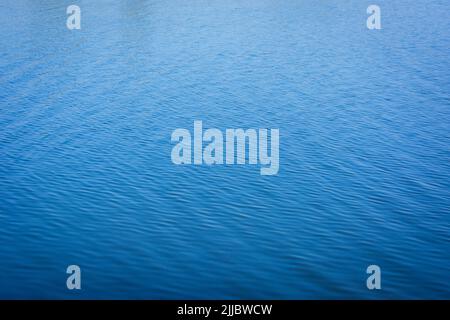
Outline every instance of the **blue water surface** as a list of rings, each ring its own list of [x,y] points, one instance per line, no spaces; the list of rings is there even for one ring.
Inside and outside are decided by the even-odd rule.
[[[375,1],[381,8],[382,30],[367,30],[367,7],[374,1],[304,0],[217,0],[119,1],[1,0],[0,13],[0,298],[45,298],[210,299],[217,298],[330,299],[450,299],[450,2],[446,0]],[[171,132],[177,128],[193,129],[193,120],[202,120],[204,128],[280,128],[280,172],[274,176],[262,176],[255,165],[177,166],[171,162]],[[373,263],[382,269],[382,291],[369,291],[366,286],[366,268]],[[72,3],[82,7],[81,31],[66,29],[66,7]],[[66,289],[67,265],[78,264],[82,271],[82,291]]]

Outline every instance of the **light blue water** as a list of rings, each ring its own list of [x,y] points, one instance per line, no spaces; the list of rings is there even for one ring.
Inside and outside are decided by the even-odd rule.
[[[374,1],[271,1],[265,0],[229,1],[73,1],[82,9],[82,31],[69,31],[66,27],[66,1],[2,0],[0,10],[0,298],[370,298],[450,298],[450,62],[450,1],[375,1],[382,9],[382,31],[366,29],[366,8]],[[171,132],[177,128],[193,129],[193,120],[202,120],[205,128],[280,128],[280,173],[276,176],[261,176],[257,166],[175,166],[171,161]],[[366,267],[374,263],[382,268],[382,291],[366,290]],[[66,290],[66,266],[76,264],[82,268],[82,291]]]

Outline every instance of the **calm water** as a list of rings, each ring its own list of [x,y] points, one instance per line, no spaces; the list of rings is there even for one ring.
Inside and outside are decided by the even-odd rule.
[[[0,298],[400,298],[450,298],[450,4],[447,0],[377,1],[382,10],[382,31],[370,31],[366,27],[368,1],[276,1],[260,0],[236,1],[75,1],[82,8],[82,31],[69,31],[66,27],[66,4],[58,0],[2,0],[0,7],[0,279]],[[177,128],[193,129],[193,120],[202,120],[205,128],[280,128],[280,173],[276,176],[261,176],[257,166],[176,166],[170,161],[172,131]],[[82,292],[66,290],[66,266],[77,263],[82,269]],[[382,268],[382,291],[366,290],[366,267],[374,263]]]

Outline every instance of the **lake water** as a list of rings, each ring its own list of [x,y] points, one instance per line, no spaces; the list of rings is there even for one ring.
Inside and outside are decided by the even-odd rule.
[[[189,1],[72,1],[81,7],[81,30],[66,29],[66,3],[58,0],[3,0],[0,5],[0,284],[0,298],[130,298],[165,299],[186,298],[367,299],[450,298],[450,1],[375,1],[381,8],[382,30],[366,29],[368,1],[271,1],[267,0]],[[171,162],[171,132],[177,128],[193,129],[194,120],[202,120],[204,128],[280,128],[280,169],[278,175],[261,177],[258,165],[177,166]],[[372,292],[366,288],[366,268],[373,263],[382,269],[382,290]],[[68,291],[66,268],[73,263],[82,269],[82,291]]]

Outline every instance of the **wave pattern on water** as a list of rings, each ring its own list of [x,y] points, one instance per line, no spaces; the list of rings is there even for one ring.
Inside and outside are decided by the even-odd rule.
[[[382,31],[365,29],[367,3],[359,1],[116,1],[77,1],[82,9],[82,31],[68,31],[65,26],[65,7],[58,1],[3,0],[0,6],[0,221],[0,298],[445,298],[449,299],[450,248],[450,75],[449,54],[450,6],[448,1],[377,1],[382,9]],[[170,159],[170,133],[177,128],[192,128],[194,120],[202,120],[206,128],[280,128],[280,171],[277,176],[261,177],[257,166],[174,166]],[[365,289],[366,267],[372,263],[382,266],[382,291],[375,293]],[[81,294],[65,289],[67,265],[79,264],[83,274]]]

